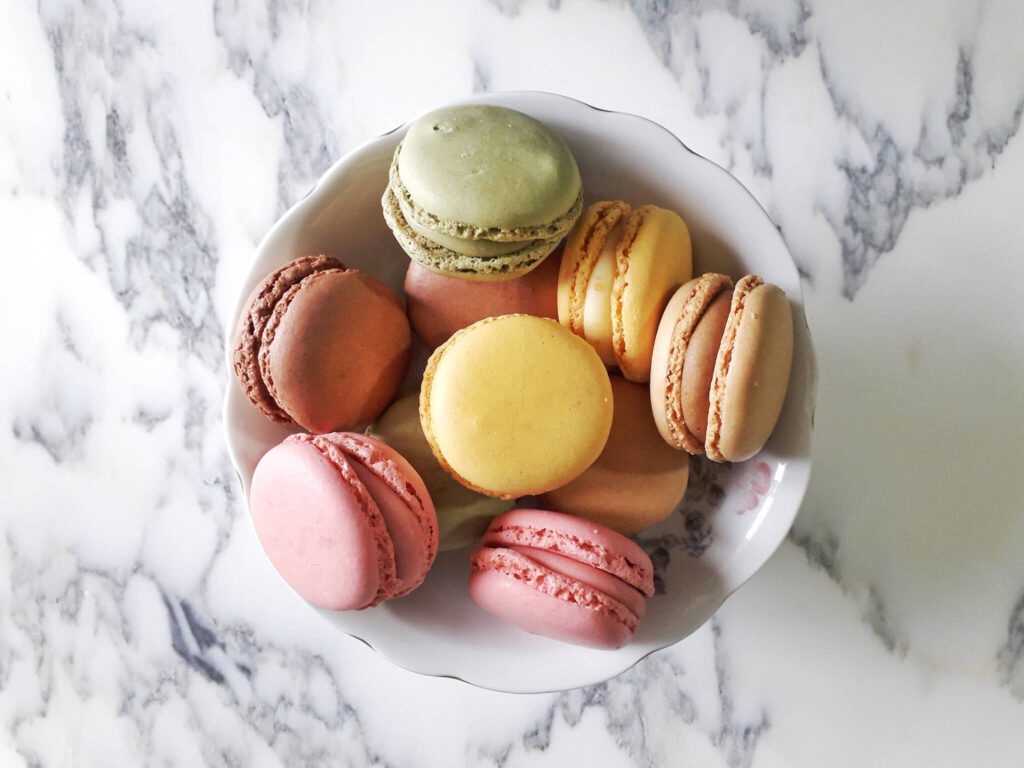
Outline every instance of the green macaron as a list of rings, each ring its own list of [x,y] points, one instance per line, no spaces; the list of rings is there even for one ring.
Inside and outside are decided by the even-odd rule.
[[[408,256],[432,271],[474,279],[506,279],[525,273],[543,261],[571,227],[582,209],[582,187],[577,164],[564,140],[539,121],[518,111],[490,105],[468,105],[438,109],[415,121],[395,151],[382,204],[386,221]]]

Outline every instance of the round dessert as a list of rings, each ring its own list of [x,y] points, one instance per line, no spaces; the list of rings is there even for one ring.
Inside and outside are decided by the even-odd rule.
[[[566,485],[543,494],[540,498],[541,505],[554,510],[575,515],[604,525],[626,535],[633,535],[661,522],[670,515],[685,493],[689,474],[689,457],[666,444],[659,432],[651,413],[649,390],[646,386],[630,382],[614,374],[611,378],[614,403],[614,415],[608,440],[600,456],[587,470]]]
[[[380,414],[393,397],[407,371],[412,334],[402,305],[387,285],[365,273],[347,268],[330,256],[311,256],[298,259],[273,272],[253,291],[238,322],[233,360],[235,372],[249,400],[274,422],[293,423],[310,432],[323,433],[336,430],[362,428]]]
[[[508,315],[482,320],[458,332],[434,351],[427,364],[420,393],[420,414],[423,431],[438,462],[464,485],[487,495],[508,499],[542,493],[565,484],[583,472],[600,455],[609,434],[613,409],[611,387],[606,369],[590,346],[552,320],[525,315]]]
[[[556,298],[559,263],[558,254],[554,253],[535,269],[519,277],[507,280],[483,282],[445,276],[429,270],[414,261],[410,261],[405,280],[406,307],[412,328],[433,349],[444,342],[456,331],[487,317],[509,314],[527,314],[543,317],[557,318],[557,303]]]
[[[494,517],[510,509],[513,502],[482,495],[462,485],[440,466],[423,434],[419,416],[419,395],[413,393],[394,402],[369,429],[368,434],[385,442],[405,457],[421,477],[432,499],[437,517],[440,550],[451,550],[477,541]],[[662,443],[662,447],[675,455],[679,455]]]
[[[716,462],[744,461],[759,452],[771,434],[780,413],[788,385],[793,349],[792,314],[784,291],[754,275],[745,276],[735,285],[724,275],[709,273],[682,285],[669,302],[659,325],[652,361],[651,406],[659,432],[669,445],[693,454],[705,453]]]
[[[682,219],[674,212],[651,205],[633,209],[624,202],[604,201],[592,204],[575,225],[567,240],[560,267],[558,290],[558,310],[560,322],[593,345],[607,366],[617,365],[627,379],[637,382],[649,381],[651,355],[659,320],[665,305],[674,290],[692,277],[692,249],[688,230]]]
[[[250,495],[251,518],[259,541],[271,562],[288,584],[310,603],[333,610],[362,609],[406,594],[422,583],[437,553],[437,524],[431,499],[419,475],[401,455],[377,439],[354,433],[335,433],[326,435],[294,434],[265,454],[254,471]]]
[[[537,510],[516,509],[493,520],[478,549],[471,555],[469,591],[474,601],[487,612],[532,633],[580,645],[606,649],[621,648],[632,637],[646,610],[645,599],[654,593],[652,561],[638,545],[609,528],[568,515]]]
[[[576,162],[564,141],[544,124],[523,113],[497,106],[465,105],[439,109],[414,121],[395,151],[382,203],[385,221],[408,256],[431,271],[473,279],[506,279],[533,269],[556,247],[582,209],[582,186]]]

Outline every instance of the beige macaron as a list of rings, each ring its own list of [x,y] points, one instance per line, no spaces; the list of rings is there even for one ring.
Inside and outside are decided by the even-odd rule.
[[[668,444],[693,454],[706,453],[709,458],[718,462],[746,460],[761,450],[775,427],[787,390],[793,350],[792,312],[783,290],[754,275],[745,276],[734,285],[726,275],[708,273],[686,283],[671,297],[660,320],[652,357],[651,396],[652,412],[659,431]]]

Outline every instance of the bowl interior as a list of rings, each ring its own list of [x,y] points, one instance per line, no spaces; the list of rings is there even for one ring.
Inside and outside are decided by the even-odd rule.
[[[363,640],[400,666],[422,673],[453,676],[483,687],[522,692],[557,690],[598,682],[620,673],[651,652],[680,640],[703,624],[727,596],[753,574],[775,550],[794,520],[809,477],[815,370],[798,273],[776,228],[752,196],[725,171],[687,150],[672,134],[644,118],[599,110],[564,97],[539,93],[484,94],[465,102],[499,104],[523,111],[547,123],[567,140],[580,166],[586,202],[617,198],[636,205],[651,203],[678,211],[687,223],[693,240],[695,272],[720,271],[735,278],[753,272],[784,288],[794,310],[796,340],[790,387],[777,428],[762,453],[744,463],[718,466],[701,457],[692,459],[690,488],[676,511],[665,522],[636,537],[655,562],[658,593],[649,601],[647,614],[632,642],[618,651],[598,651],[567,645],[525,633],[485,614],[470,600],[467,589],[469,548],[440,554],[424,585],[408,596],[362,612],[321,612],[328,624]],[[238,310],[253,287],[268,273],[301,254],[328,253],[383,280],[401,296],[407,260],[384,223],[380,203],[391,157],[405,126],[360,147],[333,165],[311,193],[281,218],[261,244],[248,279],[239,293]],[[224,410],[228,447],[247,495],[254,467],[262,455],[290,431],[269,422],[250,405],[232,375],[228,384]],[[417,391],[427,351],[419,348],[404,388]]]

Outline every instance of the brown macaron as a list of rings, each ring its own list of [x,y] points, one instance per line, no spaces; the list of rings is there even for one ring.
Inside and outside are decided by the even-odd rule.
[[[693,454],[705,453],[716,462],[746,460],[761,450],[775,426],[787,391],[793,348],[792,312],[782,290],[754,275],[745,276],[735,285],[724,275],[709,273],[683,284],[668,303],[659,325],[652,358],[651,399],[652,410],[658,430],[669,445]]]
[[[346,268],[334,257],[318,255],[298,258],[266,277],[251,294],[237,325],[233,362],[236,375],[249,400],[272,421],[295,424],[313,433],[360,429],[378,416],[393,398],[408,368],[411,332],[402,306],[395,294],[381,281],[365,273]]]

